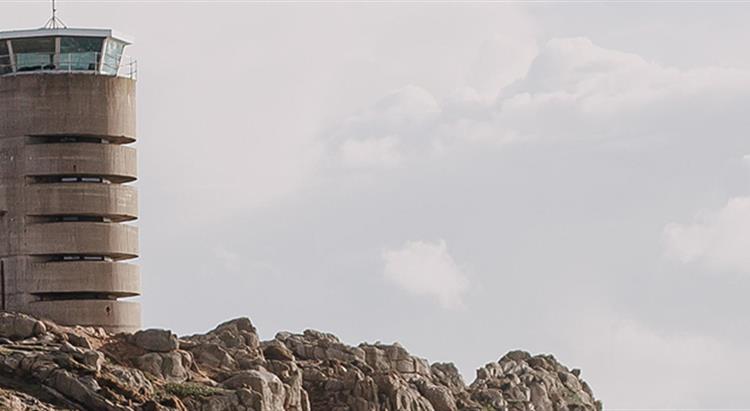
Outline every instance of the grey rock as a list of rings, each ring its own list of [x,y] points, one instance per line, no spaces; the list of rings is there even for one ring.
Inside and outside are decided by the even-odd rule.
[[[46,327],[44,323],[30,316],[24,314],[12,312],[0,312],[0,337],[8,338],[12,340],[19,339],[24,339],[41,335],[46,332]]]
[[[259,401],[253,404],[259,411],[271,411],[284,410],[286,392],[283,384],[277,376],[265,370],[246,370],[235,374],[226,380],[222,382],[222,386],[229,389],[251,388],[253,392],[260,394]]]
[[[89,349],[93,348],[90,341],[83,335],[81,335],[71,332],[66,333],[67,340],[73,345],[79,347]]]
[[[264,357],[268,360],[290,361],[294,361],[294,356],[293,352],[282,343],[276,340],[271,341],[263,344],[263,351]]]
[[[419,380],[417,386],[419,391],[430,403],[436,411],[457,411],[456,399],[454,397],[451,391],[448,387],[436,385],[426,380]]]
[[[176,335],[174,335],[170,330],[154,329],[148,329],[146,330],[139,331],[132,335],[132,339],[131,340],[133,344],[147,351],[158,352],[167,352],[179,349],[179,342]]]
[[[181,351],[170,351],[172,352],[161,353],[155,352],[147,353],[135,359],[135,366],[139,369],[164,380],[171,383],[186,381],[189,375],[189,370],[192,363],[192,358],[188,353]]]

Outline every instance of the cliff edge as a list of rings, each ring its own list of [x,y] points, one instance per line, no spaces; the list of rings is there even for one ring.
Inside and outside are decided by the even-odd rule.
[[[129,334],[110,334],[101,329],[82,327],[65,327],[18,313],[0,311],[0,410],[83,410],[128,411],[175,410],[216,411],[242,410],[265,411],[387,411],[404,410],[417,411],[601,411],[602,407],[577,369],[568,369],[550,355],[532,355],[522,351],[513,351],[479,369],[474,381],[467,386],[452,363],[432,363],[412,355],[399,344],[373,344],[347,345],[331,334],[310,330],[300,334],[280,332],[271,341],[261,341],[249,318],[238,318],[221,324],[206,334],[178,337],[168,330],[151,329]]]

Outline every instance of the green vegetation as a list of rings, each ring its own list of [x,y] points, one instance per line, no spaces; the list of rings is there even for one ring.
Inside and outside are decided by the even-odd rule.
[[[174,395],[180,398],[189,397],[206,397],[223,393],[226,391],[222,389],[195,383],[169,383],[164,386],[164,392],[167,394]]]

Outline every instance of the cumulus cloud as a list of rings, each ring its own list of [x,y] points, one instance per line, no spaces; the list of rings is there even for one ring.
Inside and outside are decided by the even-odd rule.
[[[463,297],[469,286],[468,278],[449,253],[444,239],[436,242],[412,241],[406,242],[400,249],[386,250],[381,254],[385,265],[383,274],[385,278],[412,294],[434,297],[445,308],[459,308],[463,306]]]
[[[419,87],[410,85],[387,94],[370,108],[348,118],[335,130],[331,139],[336,149],[334,158],[345,167],[354,168],[377,167],[389,168],[398,165],[405,153],[420,149],[425,142],[429,144],[429,138],[424,138],[426,129],[439,115],[441,108],[433,95]]]
[[[521,79],[505,86],[496,96],[488,97],[486,91],[464,87],[440,101],[427,90],[413,85],[393,92],[375,103],[372,107],[341,122],[333,134],[333,151],[343,154],[350,145],[378,146],[374,143],[387,136],[389,146],[398,147],[401,160],[429,157],[448,148],[469,142],[501,145],[535,142],[592,141],[611,139],[635,140],[665,135],[678,138],[704,128],[706,124],[722,124],[742,118],[738,111],[750,98],[750,72],[731,68],[709,67],[681,70],[649,61],[638,55],[599,47],[586,38],[565,38],[550,40],[538,53]],[[368,161],[372,165],[392,166],[390,161]],[[351,159],[342,154],[341,163],[352,165]]]
[[[750,253],[748,249],[750,245],[750,197],[740,197],[732,199],[721,209],[698,215],[694,222],[686,223],[671,223],[664,228],[664,236],[667,255],[684,263],[698,263],[709,268],[724,271],[738,271],[750,273]]]
[[[499,90],[516,80],[523,78],[533,60],[539,52],[535,39],[531,36],[513,36],[497,34],[483,41],[477,56],[466,77],[468,85],[486,95],[494,97]]]

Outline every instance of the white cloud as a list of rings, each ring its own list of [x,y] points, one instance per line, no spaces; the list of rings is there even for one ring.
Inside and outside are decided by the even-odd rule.
[[[410,241],[404,244],[400,249],[383,251],[382,255],[385,265],[384,274],[386,278],[405,290],[416,295],[435,297],[444,308],[459,308],[463,306],[463,297],[469,286],[468,278],[449,253],[444,239],[436,242]]]
[[[378,101],[370,108],[348,118],[335,130],[331,139],[336,152],[334,158],[345,167],[355,168],[374,167],[391,168],[401,163],[403,156],[422,150],[422,145],[426,140],[429,145],[429,139],[424,139],[426,125],[431,124],[440,114],[440,107],[433,95],[419,87],[411,85],[393,91]]]
[[[494,97],[501,88],[506,86],[516,80],[523,78],[533,60],[538,53],[537,41],[531,36],[513,36],[497,34],[491,38],[483,41],[476,58],[467,75],[467,81],[468,85],[486,95]]]
[[[730,200],[727,205],[717,211],[708,212],[699,215],[693,223],[672,223],[666,226],[664,230],[665,246],[667,255],[686,263],[698,263],[712,269],[727,271],[738,271],[750,273],[750,215],[750,197],[738,197]]]
[[[750,94],[750,73],[746,71],[714,67],[680,70],[647,61],[638,55],[598,47],[587,38],[566,38],[549,41],[531,66],[525,79],[505,89],[497,103],[500,107],[497,121],[502,135],[508,133],[519,135],[525,140],[595,139],[612,137],[627,138],[648,137],[661,134],[679,134],[709,117],[723,115],[715,106]]]
[[[416,86],[411,86],[395,91],[362,112],[343,121],[334,132],[335,151],[347,141],[390,136],[399,141],[390,143],[401,147],[403,160],[433,156],[436,151],[467,143],[502,145],[533,142],[618,139],[629,141],[667,135],[677,138],[703,128],[708,124],[722,124],[727,127],[743,117],[737,112],[750,97],[750,72],[731,68],[711,67],[683,70],[648,61],[638,55],[599,47],[586,38],[564,38],[550,40],[538,53],[522,78],[504,87],[495,98],[491,85],[481,89],[465,87],[439,101],[426,90]],[[525,47],[526,52],[535,48]]]

